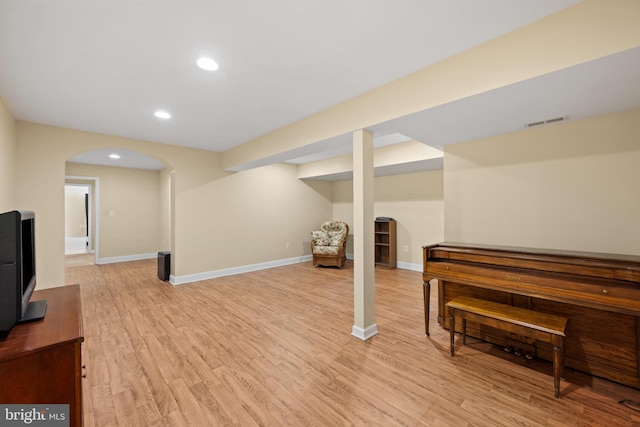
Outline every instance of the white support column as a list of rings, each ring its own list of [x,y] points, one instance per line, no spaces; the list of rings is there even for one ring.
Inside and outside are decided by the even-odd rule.
[[[352,330],[352,335],[363,340],[367,340],[378,333],[377,327],[375,323],[375,275],[374,242],[373,191],[374,182],[373,163],[373,136],[371,132],[364,130],[358,130],[353,133],[353,185],[354,227],[353,237],[354,251],[354,324]]]

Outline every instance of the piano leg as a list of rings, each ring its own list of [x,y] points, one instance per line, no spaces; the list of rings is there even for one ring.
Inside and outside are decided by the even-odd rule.
[[[425,332],[428,337],[430,335],[429,328],[430,301],[430,281],[423,281],[423,295],[424,305],[425,327]]]

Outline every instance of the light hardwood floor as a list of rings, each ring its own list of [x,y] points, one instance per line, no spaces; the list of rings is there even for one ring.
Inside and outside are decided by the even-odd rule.
[[[157,279],[155,259],[109,265],[67,266],[67,283],[80,283],[84,323],[83,361],[88,375],[83,385],[85,426],[256,426],[339,426],[343,425],[374,426],[623,426],[640,425],[640,412],[617,402],[624,399],[640,400],[640,391],[566,369],[559,399],[554,398],[551,363],[520,359],[490,345],[469,338],[467,347],[457,347],[455,358],[450,357],[448,332],[437,325],[435,309],[432,313],[431,337],[424,336],[421,272],[376,269],[376,321],[380,334],[365,342],[349,335],[353,324],[353,269],[350,261],[343,270],[312,267],[311,262],[173,287]],[[432,307],[436,309],[437,292],[432,292]]]
[[[95,264],[95,255],[92,253],[86,253],[82,254],[65,254],[65,267],[73,267],[91,265]]]

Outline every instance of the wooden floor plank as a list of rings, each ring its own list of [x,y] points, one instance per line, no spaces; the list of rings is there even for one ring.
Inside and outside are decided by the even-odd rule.
[[[156,260],[103,265],[70,266],[66,269],[67,283],[80,283],[84,324],[83,362],[87,365],[83,387],[85,426],[126,426],[311,425],[456,426],[626,426],[639,425],[640,413],[617,402],[624,399],[640,402],[640,391],[568,369],[561,384],[561,399],[554,398],[551,366],[549,362],[519,358],[489,344],[472,339],[451,358],[448,332],[436,325],[437,292],[432,292],[431,337],[424,336],[421,272],[376,269],[376,322],[380,333],[365,343],[350,335],[353,322],[353,272],[351,260],[343,269],[313,267],[310,262],[176,286],[156,279]]]

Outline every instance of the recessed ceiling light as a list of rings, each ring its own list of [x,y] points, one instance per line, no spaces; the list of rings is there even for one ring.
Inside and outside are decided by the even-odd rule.
[[[216,70],[220,67],[219,66],[213,59],[206,57],[201,57],[203,58],[199,58],[196,62],[199,67],[205,70],[212,71]]]
[[[112,159],[119,159],[120,157],[121,156],[115,153],[112,154],[111,154],[108,156]]]
[[[168,112],[164,111],[157,111],[153,114],[158,118],[164,119],[168,119],[172,117],[171,116]]]

